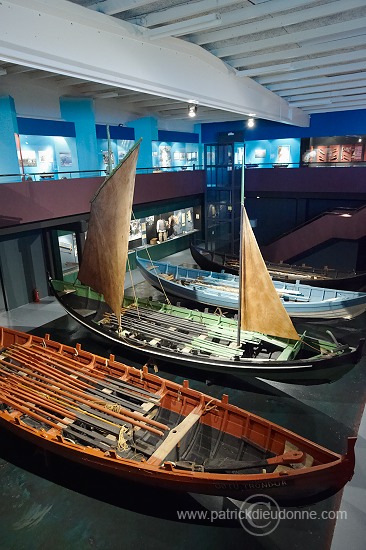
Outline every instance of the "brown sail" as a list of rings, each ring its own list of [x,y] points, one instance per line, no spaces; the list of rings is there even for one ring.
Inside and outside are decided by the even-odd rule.
[[[242,229],[241,272],[240,305],[240,325],[242,330],[253,331],[273,336],[295,340],[300,340],[299,336],[294,327],[291,320],[280,299],[271,279],[260,251],[244,207],[242,207]]]
[[[88,232],[78,277],[81,282],[104,295],[105,300],[119,319],[124,292],[124,286],[130,228],[130,223],[135,183],[136,166],[140,143],[138,140],[112,173],[102,184],[92,199]]]

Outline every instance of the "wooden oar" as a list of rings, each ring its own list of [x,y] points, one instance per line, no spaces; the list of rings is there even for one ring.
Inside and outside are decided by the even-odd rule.
[[[30,404],[42,406],[41,411],[37,406],[38,413],[46,414],[47,417],[51,417],[63,424],[69,429],[70,425],[69,423],[49,412],[42,411],[42,409],[50,410],[59,414],[65,418],[70,419],[70,421],[81,420],[91,426],[95,426],[100,427],[116,436],[120,431],[120,425],[95,415],[91,415],[86,411],[82,413],[68,410],[61,407],[57,404],[40,396],[38,392],[34,392],[30,390],[25,391],[21,390],[17,386],[16,391],[17,395],[14,395],[13,388],[6,387],[5,385],[0,383],[0,386],[6,394],[16,400],[20,394],[27,401],[28,405],[31,409],[36,407],[31,407]],[[99,433],[97,437],[102,437]],[[78,429],[82,429],[80,426]]]
[[[31,400],[35,403],[41,405],[45,408],[57,413],[64,417],[68,417],[72,419],[76,418],[73,413],[59,403],[56,403],[46,397],[44,392],[40,393],[40,392],[26,386],[22,387],[18,386],[15,387],[0,381],[0,388],[8,394],[12,394],[15,397],[22,396],[26,399]]]
[[[114,411],[106,410],[107,415],[109,416],[121,418],[123,421],[139,428],[143,429],[160,436],[164,435],[162,431],[156,429],[148,425],[143,424],[140,422],[129,418],[125,418],[117,413],[112,413]],[[69,406],[76,407],[76,403],[66,398],[62,399],[71,405]],[[71,412],[67,409],[66,417],[70,417]],[[28,396],[29,401],[32,401],[33,397],[32,394]],[[106,420],[97,416],[96,418],[103,422]],[[22,411],[25,407],[22,405],[20,406],[24,408],[15,407]],[[51,393],[55,394],[57,399],[57,393],[51,391]],[[78,414],[75,412],[75,418],[78,418]],[[16,399],[13,392],[12,399]],[[9,404],[5,398],[4,402]]]
[[[153,399],[157,401],[162,397],[142,388],[136,387],[129,383],[117,379],[113,379],[113,383],[106,383],[105,380],[109,376],[112,369],[120,374],[120,373],[125,374],[125,371],[117,366],[114,362],[114,355],[106,362],[106,365],[100,365],[92,370],[85,371],[83,368],[83,364],[77,361],[66,360],[57,353],[53,351],[35,344],[36,352],[42,356],[46,355],[50,355],[49,362],[54,361],[62,367],[65,371],[69,372],[73,375],[81,376],[84,379],[96,384],[100,384],[102,380],[104,383],[104,387],[112,389],[132,396],[136,399],[145,401]],[[97,369],[100,368],[105,368],[107,372]]]
[[[17,410],[35,419],[52,427],[61,432],[61,426],[36,413],[33,412],[30,408],[26,407],[18,402],[15,398],[7,396],[6,394],[0,391],[0,400],[4,403],[11,407],[13,410]]]
[[[65,385],[64,383],[57,381],[58,391],[63,394],[86,403],[89,405],[104,411],[104,407],[99,405],[96,401],[100,401],[100,399],[93,396],[90,396],[84,392],[73,388],[69,388],[69,384]],[[149,423],[161,429],[169,429],[166,425],[149,418],[146,418],[142,413],[128,411],[127,409],[121,407],[123,414],[134,419]],[[36,375],[38,379],[45,380],[49,384],[50,382],[47,369],[37,364],[35,367],[32,363],[26,362],[28,363],[27,367],[32,371],[37,373]],[[15,364],[15,368],[29,374],[29,371]],[[14,365],[11,363],[7,365],[14,368]],[[4,360],[0,360],[0,363],[4,363]],[[53,386],[56,383],[52,382]],[[89,399],[85,399],[86,396]],[[113,414],[119,414],[118,412]],[[39,374],[40,372],[44,374]]]
[[[90,398],[101,404],[106,404],[108,394],[107,394],[95,388],[94,386],[67,374],[52,366],[51,366],[54,362],[50,359],[45,358],[34,353],[22,353],[22,351],[12,350],[12,352],[6,355],[29,366],[34,371],[46,373],[52,383],[53,380],[59,383],[61,378],[64,385],[74,390],[75,386],[81,390],[87,390],[87,393]],[[129,402],[122,398],[113,395],[113,400],[115,402],[123,406],[134,410],[141,409],[141,406]],[[44,360],[51,362],[51,365],[42,366]],[[42,363],[39,363],[39,357],[41,357]],[[41,364],[42,368],[38,368]]]
[[[1,384],[0,387],[2,392],[11,398],[15,400],[19,401],[19,396],[26,400],[27,406],[31,408],[37,408],[37,411],[42,413],[48,417],[53,418],[56,422],[60,422],[65,425],[68,423],[61,419],[67,417],[71,420],[76,420],[76,415],[66,409],[62,409],[53,403],[49,402],[47,404],[47,400],[38,397],[36,394],[25,391],[18,388],[16,390],[16,395],[12,390],[12,388],[8,388]],[[42,407],[43,409],[47,409],[47,412],[39,409],[37,405]],[[60,414],[62,418],[53,414],[54,412]],[[24,406],[24,402],[20,401]]]
[[[164,430],[168,430],[167,426],[152,419],[144,416],[140,413],[132,412],[123,409],[123,414],[118,413],[100,405],[91,399],[85,399],[85,392],[80,392],[76,390],[74,392],[63,389],[62,388],[62,384],[59,384],[60,387],[51,386],[54,393],[57,389],[57,393],[72,399],[74,401],[80,402],[88,405],[91,407],[103,412],[109,411],[107,413],[121,420],[145,429],[149,429],[149,431],[153,431],[153,429],[143,424],[150,424]],[[37,374],[37,379],[46,380],[47,384],[37,381],[38,386],[48,389],[46,390],[52,393],[52,391],[50,387],[48,378],[40,374]],[[14,368],[14,364],[6,362],[5,360],[0,360],[0,364],[5,364],[7,367]],[[21,371],[30,374],[28,370],[16,365],[15,367]],[[161,431],[154,429],[154,434],[163,435]],[[21,383],[25,382],[24,377],[20,377]]]
[[[49,365],[44,365],[38,361],[34,355],[30,354],[22,353],[22,351],[12,350],[12,352],[4,354],[5,356],[10,357],[20,362],[24,365],[28,366],[32,371],[40,372],[47,375],[51,382],[53,380],[59,381],[61,380],[64,385],[69,387],[73,389],[80,388],[86,388],[91,387],[82,381],[76,378],[69,379],[72,377],[65,375],[65,374]]]
[[[104,387],[130,395],[139,400],[144,401],[153,399],[158,401],[161,397],[149,391],[134,386],[126,382],[116,379],[113,380],[113,388],[111,383],[106,383],[105,380],[110,374],[97,369],[97,368],[86,370],[82,368],[84,365],[76,360],[65,358],[58,353],[34,343],[31,348],[21,348],[27,350],[30,349],[30,352],[39,354],[41,357],[50,356],[48,362],[57,363],[64,370],[74,375],[80,376],[90,382],[98,384],[102,381],[104,382]],[[117,372],[125,374],[125,371],[117,367],[114,361],[114,355],[112,360],[108,360],[105,365],[98,365],[99,368],[103,367],[110,372],[112,369]],[[17,349],[22,347],[17,345]]]

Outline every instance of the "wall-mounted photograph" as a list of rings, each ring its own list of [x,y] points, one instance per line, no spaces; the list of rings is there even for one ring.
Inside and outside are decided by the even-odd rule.
[[[59,155],[60,162],[60,166],[64,167],[67,166],[71,166],[72,164],[72,157],[70,152],[60,152]]]
[[[37,163],[36,152],[31,150],[29,150],[22,152],[22,156],[21,157],[18,151],[18,156],[19,164],[20,166],[29,167],[36,167]]]
[[[280,163],[289,163],[290,161],[290,146],[288,145],[280,145],[278,146],[277,155],[277,162]]]
[[[42,163],[48,164],[53,163],[53,151],[48,149],[44,150],[40,150],[38,153],[39,158],[39,162]]]

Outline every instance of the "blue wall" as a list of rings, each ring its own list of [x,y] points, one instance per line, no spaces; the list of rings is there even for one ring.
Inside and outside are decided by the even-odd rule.
[[[135,140],[135,134],[134,129],[124,126],[109,125],[110,138],[112,139],[131,140]],[[96,124],[96,134],[98,139],[107,139],[107,125]]]
[[[245,131],[246,128],[245,121],[236,121],[220,123],[209,123],[201,125],[201,143],[218,143],[218,134],[226,132],[236,132]],[[258,137],[253,139],[259,139]]]
[[[246,164],[254,164],[260,167],[272,167],[272,164],[280,163],[288,164],[294,167],[298,167],[300,160],[300,139],[296,138],[287,138],[283,139],[246,141],[245,156],[245,160]],[[288,159],[284,158],[281,159],[279,155],[280,147],[288,148]],[[258,156],[260,155],[259,151],[263,151],[263,156]]]
[[[158,141],[170,142],[191,143],[199,143],[199,134],[195,133],[183,132],[170,131],[162,130],[158,130]]]
[[[60,107],[62,117],[69,122],[74,123],[75,127],[77,153],[79,170],[82,171],[87,171],[95,168],[98,156],[96,132],[93,101],[88,98],[78,98],[60,97]]]
[[[0,142],[1,146],[0,167],[0,173],[7,174],[17,174],[19,171],[19,165],[15,138],[14,134],[18,132],[14,101],[12,97],[8,96],[0,97]],[[0,178],[0,182],[18,181],[20,178]]]
[[[245,129],[245,141],[254,140],[284,138],[296,138],[336,136],[366,134],[366,109],[356,110],[344,111],[329,113],[321,113],[310,115],[310,127],[302,127],[263,120],[256,120],[256,124],[254,128],[250,129],[246,128],[245,121],[237,121],[222,123],[218,123],[202,124],[202,143],[216,143],[218,140],[218,134],[222,132],[237,131]]]
[[[76,137],[75,126],[73,122],[27,118],[17,117],[19,134],[28,135],[51,136]]]
[[[157,120],[152,117],[144,117],[128,123],[129,127],[134,129],[135,140],[143,138],[140,146],[138,159],[137,162],[137,168],[150,168],[152,163],[152,142],[158,140],[158,133]]]

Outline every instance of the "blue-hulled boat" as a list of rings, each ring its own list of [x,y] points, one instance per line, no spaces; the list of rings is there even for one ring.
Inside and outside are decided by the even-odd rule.
[[[165,293],[187,300],[220,308],[237,310],[239,303],[239,276],[223,272],[219,273],[175,265],[159,261],[153,261],[136,256],[136,263],[146,280],[159,290],[163,289]],[[297,283],[291,283],[279,281],[272,281],[290,317],[307,318],[344,318],[348,319],[356,317],[366,311],[366,293],[338,290],[318,287]]]

